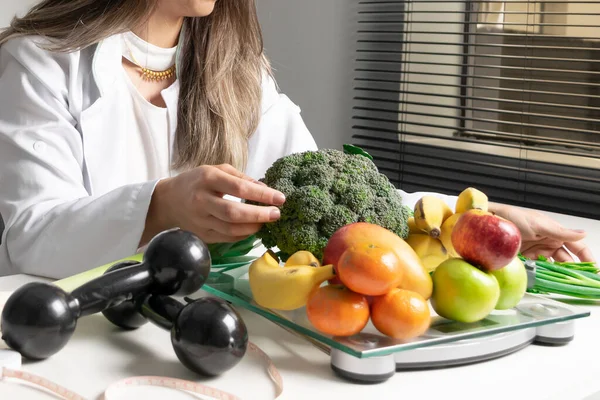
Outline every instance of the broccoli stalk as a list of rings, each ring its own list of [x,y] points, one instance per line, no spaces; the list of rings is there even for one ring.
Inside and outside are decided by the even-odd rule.
[[[256,235],[267,248],[277,247],[283,254],[291,254],[300,250],[308,250],[321,260],[328,239],[340,228],[353,222],[366,222],[376,224],[388,229],[404,239],[408,236],[407,220],[410,216],[410,209],[403,205],[401,196],[386,176],[380,173],[371,159],[359,154],[347,154],[341,151],[329,149],[292,154],[278,159],[266,172],[262,181],[267,185],[284,193],[287,199],[284,205],[280,207],[281,217],[278,221],[264,225]]]

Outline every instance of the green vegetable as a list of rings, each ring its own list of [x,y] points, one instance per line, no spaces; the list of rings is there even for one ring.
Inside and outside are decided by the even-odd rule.
[[[347,144],[343,144],[344,153],[349,154],[353,154],[362,155],[370,159],[371,160],[373,160],[373,157],[368,153],[359,147],[353,145]]]
[[[531,293],[546,294],[554,293],[567,296],[588,299],[600,299],[600,270],[595,265],[595,263],[585,262],[578,263],[568,262],[551,262],[543,256],[539,256],[535,261],[536,269],[535,285],[527,291]],[[520,259],[525,262],[528,259],[519,254]]]
[[[284,193],[287,199],[284,205],[280,207],[281,217],[278,221],[263,225],[257,236],[267,248],[277,247],[285,255],[301,250],[311,251],[318,259],[322,258],[324,248],[332,234],[343,226],[355,222],[366,222],[376,224],[388,229],[404,239],[408,237],[407,221],[410,215],[410,208],[403,205],[401,196],[386,176],[379,172],[372,160],[354,146],[346,146],[345,151],[326,149],[292,154],[279,159],[267,170],[262,181],[267,185]]]
[[[230,259],[246,255],[261,244],[260,240],[254,235],[252,235],[245,239],[234,243],[221,243],[209,244],[208,246],[211,256],[213,264],[224,264],[231,261]]]

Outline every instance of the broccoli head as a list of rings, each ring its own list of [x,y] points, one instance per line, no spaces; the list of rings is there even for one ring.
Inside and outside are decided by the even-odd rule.
[[[302,249],[312,252],[317,258],[322,259],[323,251],[329,239],[337,230],[345,225],[356,222],[366,222],[376,224],[388,229],[403,238],[407,238],[410,209],[403,205],[401,196],[386,176],[380,173],[372,160],[361,155],[349,154],[334,149],[324,149],[292,154],[278,159],[266,172],[262,181],[268,186],[280,191],[286,196],[286,203],[280,207],[281,217],[277,222],[265,224],[257,234],[266,247],[278,247],[284,254],[291,254]]]

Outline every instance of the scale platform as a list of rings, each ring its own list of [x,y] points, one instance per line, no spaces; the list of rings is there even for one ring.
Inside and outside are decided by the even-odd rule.
[[[300,336],[330,355],[332,370],[342,378],[357,382],[374,383],[386,381],[398,371],[407,370],[439,368],[462,365],[494,359],[517,351],[531,344],[558,346],[566,344],[573,340],[575,331],[574,320],[589,316],[591,312],[543,296],[527,293],[516,307],[509,310],[495,311],[479,322],[469,324],[443,319],[432,310],[432,322],[428,331],[421,336],[409,341],[396,340],[379,333],[370,322],[361,333],[350,337],[334,337],[322,334],[314,329],[308,319],[304,308],[284,312],[262,308],[253,301],[248,279],[249,264],[213,272],[202,290],[264,317],[292,333]]]

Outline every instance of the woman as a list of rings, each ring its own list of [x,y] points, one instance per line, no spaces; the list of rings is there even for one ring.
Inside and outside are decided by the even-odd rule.
[[[317,148],[294,103],[278,92],[262,50],[261,34],[253,0],[70,0],[44,0],[0,36],[0,143],[0,212],[6,224],[0,250],[0,274],[25,273],[61,278],[132,254],[160,231],[173,227],[191,230],[208,243],[236,241],[257,231],[262,224],[279,218],[277,206],[285,202],[284,195],[256,182],[275,159],[287,154]],[[532,215],[516,208],[496,205],[498,213],[510,214],[526,235],[525,246],[566,258],[563,243],[575,243],[570,247],[584,257],[590,257],[581,241],[585,234],[567,230],[554,234],[547,231],[562,228],[548,219],[538,226],[527,220]],[[260,201],[268,206],[255,207],[230,198]],[[550,246],[535,248],[543,244],[540,234],[551,239]]]

